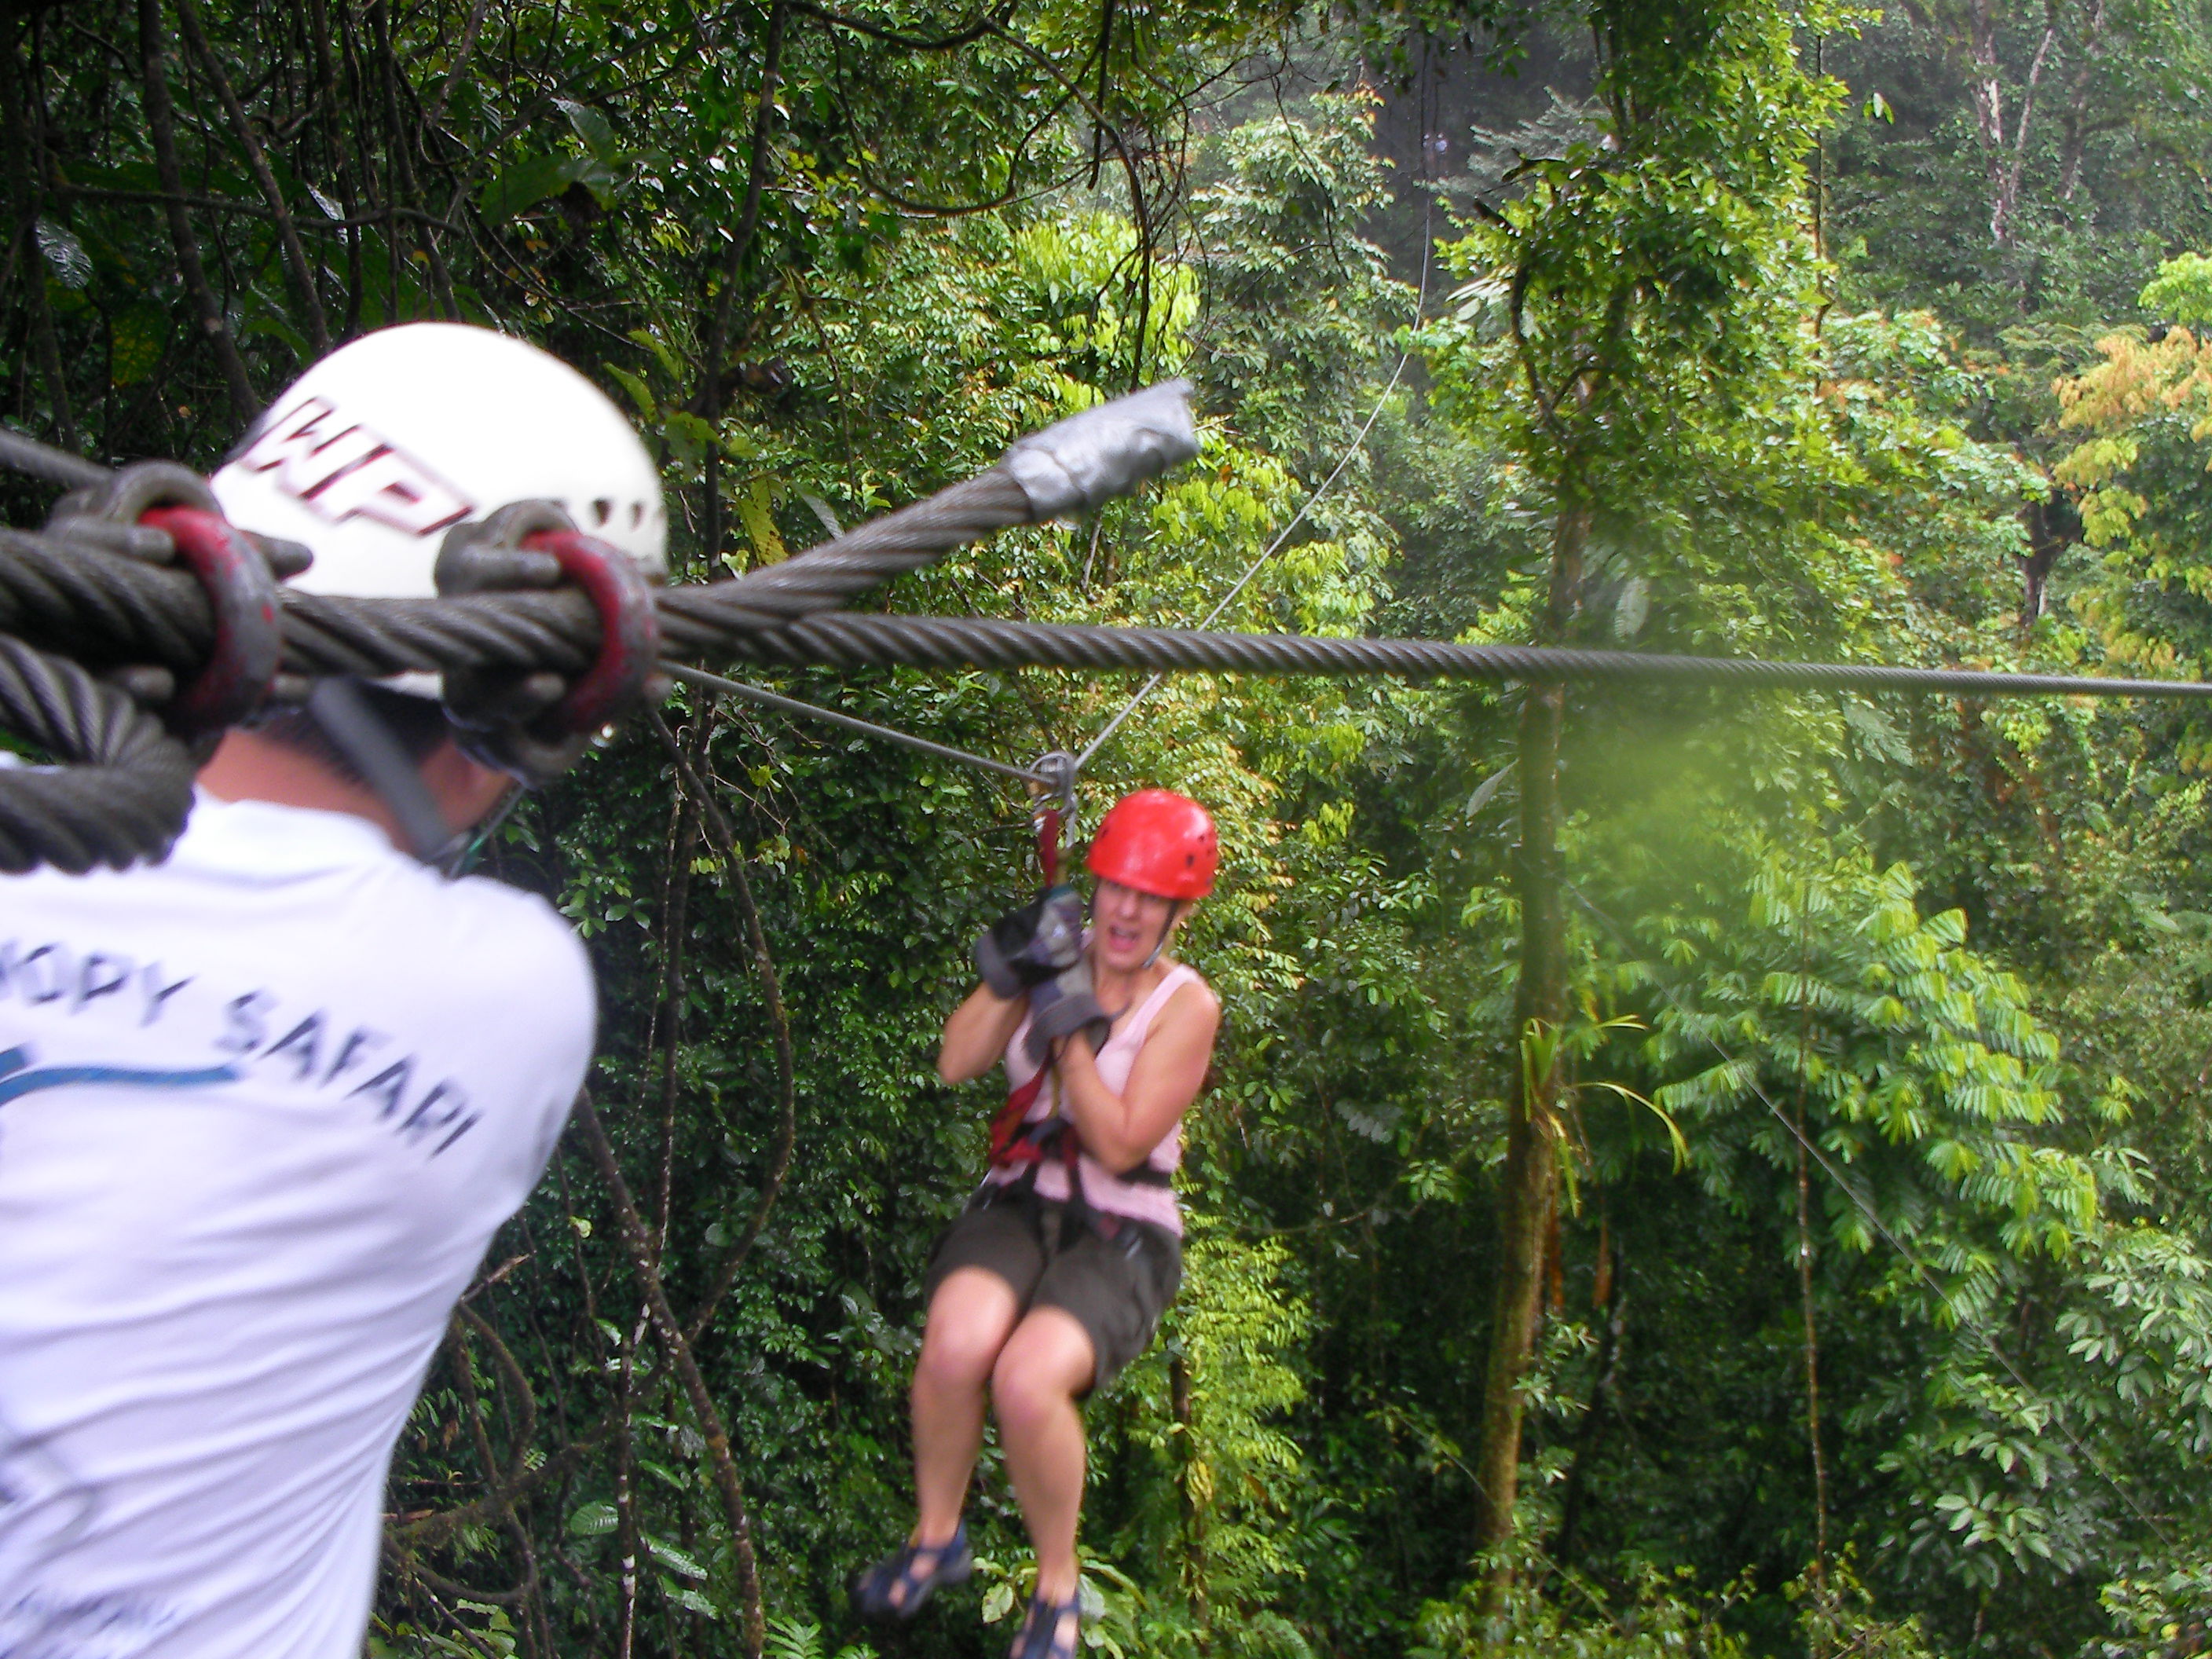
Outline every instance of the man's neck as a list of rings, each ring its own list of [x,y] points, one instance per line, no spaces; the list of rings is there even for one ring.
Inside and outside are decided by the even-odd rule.
[[[208,793],[225,800],[259,800],[283,805],[349,814],[367,820],[382,830],[396,847],[404,844],[396,818],[373,790],[345,778],[313,757],[249,731],[231,731],[224,738],[213,757],[201,769],[197,781]]]

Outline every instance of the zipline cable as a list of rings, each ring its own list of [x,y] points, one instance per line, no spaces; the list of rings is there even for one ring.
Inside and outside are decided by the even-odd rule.
[[[2188,701],[2212,700],[2212,683],[2018,673],[2010,672],[1682,656],[1595,649],[1316,635],[1213,633],[1135,627],[1042,623],[992,617],[924,616],[824,611],[799,622],[744,636],[734,648],[746,660],[794,666],[1049,667],[1086,671],[1145,669],[1291,676],[1391,676],[1407,679],[1538,684],[1562,682],[1893,692],[1948,692],[1980,696],[2118,696]]]
[[[994,531],[1091,508],[1197,453],[1184,385],[1175,383],[1099,406],[1018,442],[986,472],[781,562],[714,584],[639,592],[620,633],[610,633],[597,600],[577,587],[470,592],[436,599],[364,599],[311,593],[260,577],[262,599],[227,589],[222,616],[201,574],[168,560],[185,546],[150,521],[181,514],[252,563],[253,549],[215,515],[204,479],[167,464],[140,463],[76,492],[42,532],[0,531],[0,732],[28,738],[63,764],[0,776],[0,871],[52,863],[73,872],[163,856],[190,810],[192,764],[180,738],[195,726],[179,712],[211,678],[243,674],[231,647],[242,619],[260,629],[274,678],[244,677],[278,704],[303,702],[319,678],[428,672],[471,678],[550,678],[580,689],[628,639],[640,668],[664,657],[837,666],[1018,667],[1406,677],[1526,684],[1569,681],[2023,696],[2212,699],[2212,684],[1668,656],[1567,648],[1035,623],[993,618],[860,614],[838,606]],[[0,457],[54,478],[80,477],[92,465],[8,433]],[[620,708],[617,697],[586,723],[594,730]],[[283,550],[262,549],[272,569]]]
[[[1827,1154],[1784,1112],[1759,1084],[1757,1065],[1747,1065],[1708,1033],[1705,1041],[1726,1066],[1739,1067],[1751,1091],[1798,1146],[1820,1167],[1868,1224],[1898,1255],[1942,1307],[1950,1305],[1941,1286],[1921,1257],[1887,1226],[1870,1202],[1844,1176]],[[2063,1412],[2053,1406],[2050,1418],[2073,1449],[2167,1549],[2175,1548],[2175,1541],[2157,1516],[2148,1511],[2069,1425]],[[1981,1322],[1963,1321],[2026,1397],[2042,1400],[2048,1395],[2032,1383]],[[1565,890],[1611,935],[1620,948],[1638,956],[1643,954],[1616,921],[1568,878],[1560,878]],[[1686,1021],[1696,1022],[1698,1017],[1662,975],[1654,975],[1650,980]]]

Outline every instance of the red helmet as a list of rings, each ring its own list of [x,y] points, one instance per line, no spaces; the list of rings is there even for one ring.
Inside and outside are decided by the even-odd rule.
[[[1097,876],[1136,890],[1175,900],[1191,900],[1210,894],[1219,863],[1218,834],[1212,817],[1194,799],[1168,789],[1151,788],[1133,793],[1118,802],[1103,817],[1086,854],[1086,866]]]

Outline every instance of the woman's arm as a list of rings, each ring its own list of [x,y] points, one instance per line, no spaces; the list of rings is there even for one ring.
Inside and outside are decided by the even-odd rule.
[[[1196,1098],[1205,1079],[1219,1020],[1219,1004],[1212,990],[1200,981],[1177,991],[1156,1018],[1135,1058],[1126,1090],[1117,1096],[1105,1085],[1086,1042],[1063,1042],[1058,1062],[1065,1112],[1073,1121],[1085,1152],[1118,1176],[1141,1164]]]
[[[947,1019],[936,1067],[941,1080],[956,1085],[981,1077],[1000,1061],[1026,1009],[1026,997],[1000,998],[986,985],[979,985]]]

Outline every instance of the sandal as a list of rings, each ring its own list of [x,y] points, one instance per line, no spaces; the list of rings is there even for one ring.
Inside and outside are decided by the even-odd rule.
[[[1077,1659],[1081,1651],[1081,1616],[1079,1597],[1054,1604],[1033,1595],[1008,1659]]]
[[[973,1561],[963,1521],[950,1539],[940,1544],[908,1544],[854,1577],[851,1588],[855,1608],[863,1618],[878,1620],[912,1619],[939,1587],[964,1583],[972,1574]]]

